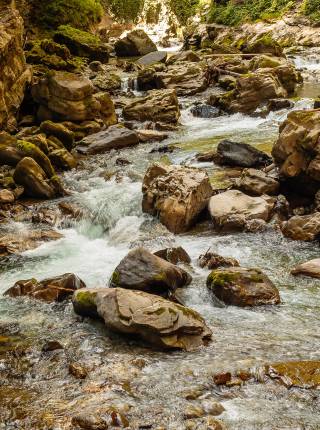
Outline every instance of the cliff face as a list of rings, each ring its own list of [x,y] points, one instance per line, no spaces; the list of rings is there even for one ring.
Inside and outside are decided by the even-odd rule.
[[[13,129],[15,125],[15,116],[22,102],[24,96],[26,85],[31,82],[32,74],[32,69],[26,63],[23,48],[23,21],[18,11],[13,7],[0,1],[0,129]]]

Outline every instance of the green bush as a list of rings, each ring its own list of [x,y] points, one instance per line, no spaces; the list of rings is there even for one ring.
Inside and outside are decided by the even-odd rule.
[[[187,21],[190,17],[194,16],[199,6],[200,0],[169,0],[169,4],[171,9],[176,16],[180,23],[180,24],[185,25]]]
[[[318,23],[320,23],[320,0],[305,0],[303,6],[303,12],[308,16],[314,21]]]
[[[227,25],[237,25],[247,21],[252,22],[261,19],[266,19],[275,18],[280,16],[287,11],[292,8],[295,4],[294,0],[245,0],[244,3],[236,4],[232,1],[226,1],[223,5],[215,3],[217,1],[212,1],[209,17],[209,21]]]
[[[103,3],[112,13],[119,20],[125,22],[136,22],[140,16],[143,10],[144,6],[145,0],[104,0]]]
[[[69,24],[74,27],[84,29],[88,29],[93,24],[99,21],[102,15],[103,11],[100,0],[34,0],[34,12],[37,17],[38,22],[43,26],[51,29],[55,29],[60,25]]]

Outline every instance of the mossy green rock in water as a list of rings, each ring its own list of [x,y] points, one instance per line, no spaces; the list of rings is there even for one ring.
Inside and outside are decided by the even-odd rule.
[[[96,296],[99,291],[103,291],[105,289],[98,289],[100,288],[92,289],[93,288],[88,289],[80,289],[75,292],[72,299],[73,306],[76,313],[82,316],[86,317],[99,318],[97,311],[97,307],[95,302]]]
[[[249,269],[237,267],[232,267],[227,269],[221,269],[212,271],[207,280],[207,287],[213,292],[216,297],[228,305],[241,306],[253,306],[273,304],[280,304],[280,296],[278,290],[267,276],[263,272],[258,269]]]
[[[143,248],[138,248],[131,251],[120,263],[115,270],[111,278],[110,283],[111,287],[119,287],[129,289],[140,290],[157,294],[162,294],[169,295],[177,289],[190,284],[192,278],[185,270],[151,253],[147,250]]]

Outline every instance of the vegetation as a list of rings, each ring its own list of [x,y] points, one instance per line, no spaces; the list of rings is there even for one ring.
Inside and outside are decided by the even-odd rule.
[[[199,7],[200,1],[201,0],[169,0],[169,4],[171,9],[176,16],[180,23],[180,24],[185,25],[188,19],[196,14],[197,8]]]
[[[50,29],[55,29],[60,25],[70,24],[72,26],[83,29],[88,29],[93,24],[99,21],[102,15],[103,11],[100,0],[68,0],[68,3],[64,0],[54,0],[50,1],[34,0],[34,6],[39,23],[43,26]]]
[[[236,4],[231,0],[227,1],[223,4],[219,4],[215,1],[212,2],[209,18],[209,22],[215,22],[226,25],[237,25],[249,21],[255,21],[261,19],[269,19],[278,17],[295,6],[295,1],[291,0],[246,0],[242,3]],[[310,1],[316,1],[320,2],[320,0],[307,0]]]
[[[145,0],[104,0],[103,2],[104,6],[110,10],[112,14],[114,14],[118,20],[125,22],[136,22],[141,15],[145,4]]]
[[[318,23],[320,23],[320,0],[305,0],[303,4],[303,12],[314,21]]]

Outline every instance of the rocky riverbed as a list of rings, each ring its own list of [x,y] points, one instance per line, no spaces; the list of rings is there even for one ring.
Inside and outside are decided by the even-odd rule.
[[[0,294],[4,293],[18,281],[32,280],[16,286],[10,296],[19,296],[26,290],[29,297],[0,296],[0,429],[96,429],[117,428],[146,429],[315,430],[320,427],[319,410],[319,283],[316,278],[295,276],[290,272],[296,265],[318,257],[318,243],[289,239],[294,234],[318,238],[318,220],[310,221],[306,229],[296,227],[304,216],[317,216],[313,200],[293,197],[290,208],[279,197],[279,178],[263,167],[272,163],[271,152],[289,112],[311,110],[318,95],[320,71],[320,52],[303,48],[286,59],[278,58],[268,72],[255,73],[255,61],[270,62],[264,55],[248,60],[214,62],[208,77],[199,76],[200,60],[164,67],[163,63],[145,74],[145,68],[123,70],[116,66],[121,85],[112,94],[115,106],[84,82],[75,91],[79,97],[73,101],[64,79],[48,76],[32,91],[43,112],[53,114],[54,123],[47,120],[41,126],[49,146],[50,160],[56,169],[63,159],[69,169],[58,176],[63,192],[45,169],[44,157],[28,157],[17,141],[9,144],[19,159],[14,178],[25,190],[36,182],[38,193],[49,187],[57,198],[38,201],[35,195],[16,198],[15,204],[2,207],[0,228]],[[107,294],[101,290],[85,304],[101,318],[87,318],[84,311],[71,304],[70,296],[81,284],[77,278],[70,283],[38,282],[71,272],[83,281],[88,290],[110,286],[115,288]],[[103,130],[99,121],[88,124],[88,137],[78,139],[79,155],[68,144],[68,123],[82,121],[96,108],[110,129]],[[37,161],[43,170],[40,182],[16,180],[18,166],[26,159]],[[185,250],[183,261],[172,261],[178,268],[149,253],[180,246]],[[281,165],[304,169],[309,185],[317,176],[317,165],[312,170],[298,159],[289,164],[283,155]],[[266,109],[266,102],[280,98],[289,102],[278,110]],[[64,140],[64,155],[53,157],[55,138]],[[203,212],[209,200],[222,197],[226,208],[214,203],[210,215]],[[229,81],[216,86],[216,68],[226,71]],[[290,217],[300,217],[296,224],[281,231],[279,225]],[[64,115],[65,129],[52,128],[58,119],[55,115]],[[116,113],[128,128],[119,130],[115,124]],[[232,149],[222,141],[251,144]],[[247,173],[249,155],[258,169]],[[249,187],[249,203],[243,201],[243,186]],[[136,324],[133,332],[124,327],[127,318]],[[151,291],[164,297],[153,296],[152,306],[145,305]],[[105,66],[96,63],[85,71],[93,81],[92,68]],[[260,270],[243,274],[238,266]],[[147,315],[160,315],[165,312],[166,318],[151,320]],[[158,131],[150,130],[149,123],[158,120]],[[197,337],[196,348],[188,348],[192,336]],[[155,81],[164,86],[149,93]],[[260,192],[261,187],[271,186],[272,192]],[[50,300],[40,292],[50,288]],[[170,352],[158,347],[163,346],[178,348]],[[169,328],[167,315],[175,315]],[[179,325],[179,337],[175,337],[175,324]],[[75,293],[74,303],[83,304],[79,298]],[[156,337],[152,331],[152,324],[158,327]],[[218,292],[223,287],[227,289],[227,296]],[[199,106],[206,111],[199,116]],[[236,162],[229,161],[236,152]],[[228,85],[228,98],[223,87]],[[182,64],[188,73],[181,73]]]

